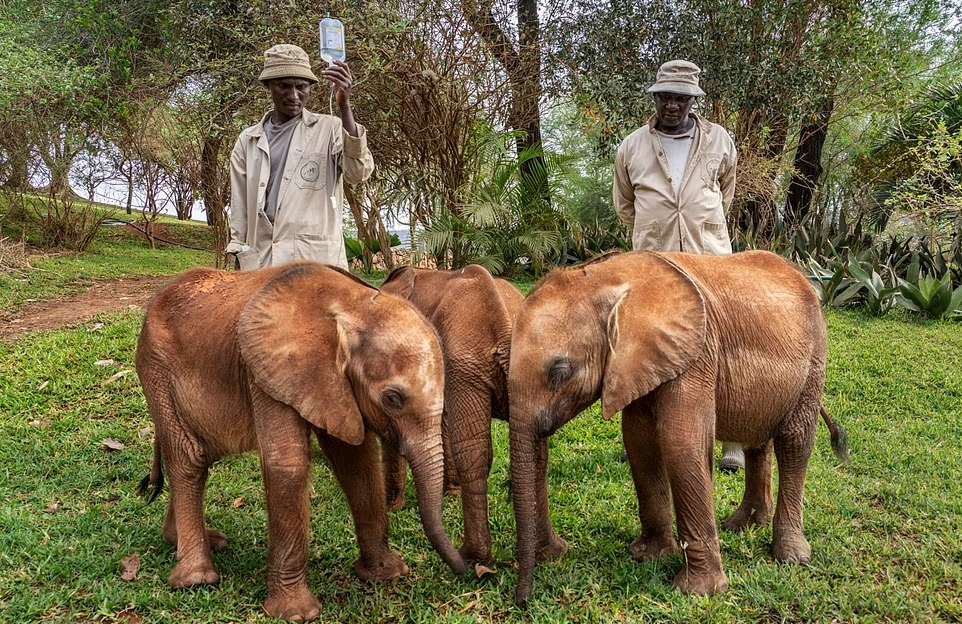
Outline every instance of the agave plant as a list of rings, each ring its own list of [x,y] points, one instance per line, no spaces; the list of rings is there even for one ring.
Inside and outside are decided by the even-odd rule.
[[[929,274],[918,277],[915,282],[899,278],[899,303],[904,307],[915,312],[919,312],[932,319],[941,319],[959,315],[962,311],[962,285],[952,290],[951,274],[947,272],[939,279]]]
[[[847,265],[841,261],[834,262],[835,266],[831,268],[823,266],[811,258],[808,264],[812,272],[811,280],[824,306],[839,308],[851,304],[862,288],[861,284],[856,280],[848,276]]]
[[[850,257],[847,267],[849,275],[859,284],[859,293],[868,312],[874,316],[881,316],[887,313],[895,302],[895,298],[900,289],[895,285],[897,278],[890,267],[885,267],[890,277],[890,283],[886,282],[871,263],[866,263],[868,268],[864,267],[857,257]]]

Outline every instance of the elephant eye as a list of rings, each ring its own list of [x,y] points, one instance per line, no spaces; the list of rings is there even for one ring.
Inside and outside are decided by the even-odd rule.
[[[381,399],[383,407],[392,410],[400,410],[404,405],[405,401],[405,397],[402,392],[395,388],[389,388],[383,391]]]
[[[574,375],[574,366],[570,359],[558,357],[552,362],[548,369],[548,385],[551,391],[556,391]]]

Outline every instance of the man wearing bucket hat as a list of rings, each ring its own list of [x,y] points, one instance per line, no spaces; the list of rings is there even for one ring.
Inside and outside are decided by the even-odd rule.
[[[352,75],[347,64],[337,61],[319,73],[332,84],[340,117],[315,113],[304,108],[318,77],[312,71],[307,53],[296,45],[279,44],[264,52],[264,67],[258,78],[270,93],[274,105],[257,124],[244,130],[237,140],[230,159],[231,185],[230,220],[231,239],[224,252],[234,254],[240,270],[252,270],[299,260],[311,260],[348,268],[342,233],[343,183],[357,184],[369,178],[375,165],[367,145],[365,128],[355,122],[351,105]]]
[[[732,250],[725,217],[734,195],[737,154],[733,140],[725,129],[691,112],[695,98],[706,95],[699,85],[700,69],[693,63],[681,59],[663,63],[657,73],[656,82],[647,89],[653,95],[656,113],[645,126],[634,131],[619,145],[615,162],[613,193],[614,206],[621,220],[630,228],[633,250],[670,251],[718,255],[731,254]],[[744,457],[740,445],[725,443],[720,469],[732,472],[744,467]]]

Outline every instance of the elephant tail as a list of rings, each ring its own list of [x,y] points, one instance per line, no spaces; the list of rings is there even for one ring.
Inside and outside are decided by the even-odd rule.
[[[152,467],[150,473],[141,480],[137,491],[138,495],[143,496],[147,498],[147,504],[153,503],[163,490],[164,480],[159,442],[155,435],[154,446],[154,455]]]
[[[850,452],[848,446],[848,436],[846,430],[842,427],[836,424],[830,416],[824,406],[820,406],[820,412],[821,416],[830,432],[832,449],[838,459],[844,463],[849,461],[850,457]]]

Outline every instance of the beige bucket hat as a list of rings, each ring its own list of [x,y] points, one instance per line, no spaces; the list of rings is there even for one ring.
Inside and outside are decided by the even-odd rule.
[[[672,60],[661,65],[657,73],[656,82],[646,90],[650,93],[668,92],[692,96],[704,96],[705,92],[699,87],[699,76],[701,72],[700,68],[692,62],[681,60]]]
[[[264,67],[259,77],[260,82],[278,78],[300,78],[309,80],[315,83],[319,81],[311,69],[310,60],[307,54],[301,47],[290,44],[278,44],[264,52]]]

